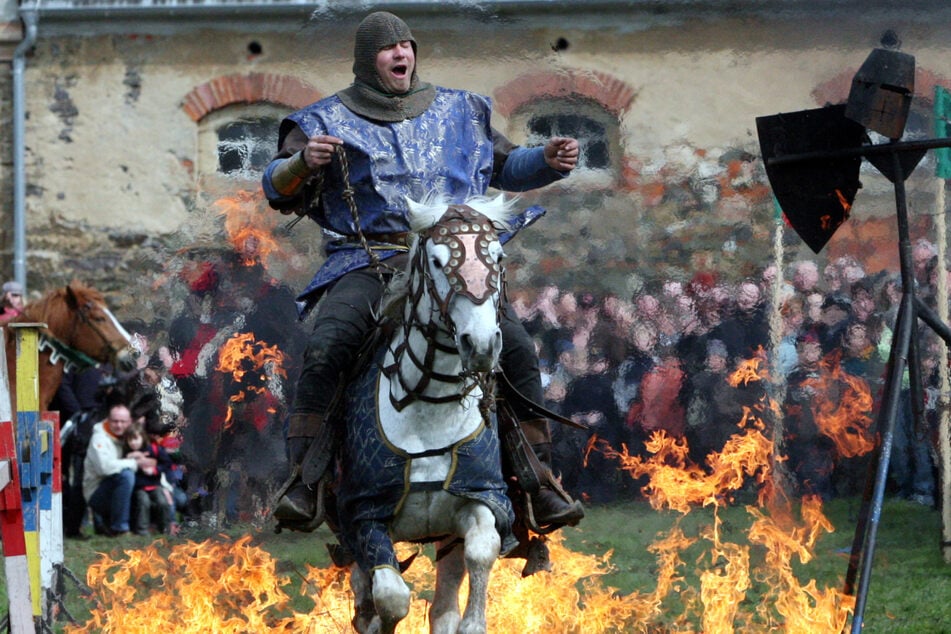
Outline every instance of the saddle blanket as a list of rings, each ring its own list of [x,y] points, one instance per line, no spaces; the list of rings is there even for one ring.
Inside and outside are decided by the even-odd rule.
[[[380,375],[378,363],[372,363],[364,374],[350,385],[346,399],[347,431],[341,468],[342,476],[337,498],[341,535],[363,569],[368,572],[380,565],[399,567],[386,526],[393,518],[411,489],[409,478],[412,456],[388,443],[379,420],[376,404]],[[492,427],[483,423],[474,434],[445,449],[451,454],[453,467],[443,483],[435,485],[449,493],[484,503],[494,514],[496,527],[502,540],[502,553],[506,553],[518,544],[512,533],[514,513],[501,472],[498,435]]]

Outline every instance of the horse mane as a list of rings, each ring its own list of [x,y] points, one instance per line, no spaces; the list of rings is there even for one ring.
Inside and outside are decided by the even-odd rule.
[[[400,307],[408,292],[409,274],[418,244],[418,234],[436,225],[452,203],[447,201],[443,197],[433,195],[419,202],[407,198],[408,210],[408,220],[412,234],[410,244],[410,255],[405,269],[394,276],[388,284],[382,301],[381,314],[385,316],[398,316]],[[468,199],[464,203],[490,220],[498,231],[508,229],[512,219],[516,216],[516,198],[506,199],[503,193],[496,196],[479,196]]]
[[[436,225],[447,209],[453,203],[436,194],[418,202],[407,199],[408,209],[408,221],[412,232],[418,233]],[[514,198],[506,199],[503,193],[496,196],[479,196],[466,200],[464,204],[485,216],[500,230],[506,229],[516,214],[515,205],[518,199]]]
[[[83,305],[89,302],[104,304],[103,293],[75,280],[67,286],[56,288],[48,291],[39,299],[27,304],[22,312],[14,321],[24,323],[45,323],[51,333],[61,331],[72,321],[67,296],[70,289],[79,305]]]

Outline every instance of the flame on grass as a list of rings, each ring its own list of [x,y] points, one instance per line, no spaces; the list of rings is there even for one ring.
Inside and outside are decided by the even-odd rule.
[[[791,501],[773,484],[777,462],[769,435],[768,416],[778,409],[766,399],[758,406],[747,409],[734,434],[720,452],[709,455],[702,466],[691,462],[685,442],[657,431],[649,440],[644,455],[631,455],[625,445],[617,450],[594,438],[589,447],[613,458],[633,477],[649,479],[644,492],[654,510],[674,513],[673,527],[658,536],[647,549],[654,557],[655,584],[652,591],[623,594],[605,581],[614,570],[611,551],[597,556],[567,550],[558,534],[549,538],[553,570],[521,578],[522,560],[501,560],[491,575],[487,619],[492,633],[691,632],[716,633],[780,631],[793,633],[842,632],[853,610],[854,600],[835,589],[820,588],[814,579],[801,583],[793,566],[810,562],[819,538],[834,529],[823,515],[819,498]],[[352,601],[346,569],[309,567],[294,579],[277,574],[275,562],[244,538],[232,543],[211,541],[172,547],[169,557],[160,557],[154,545],[141,551],[126,551],[126,562],[107,558],[89,569],[88,583],[96,592],[99,606],[88,623],[74,632],[121,632],[163,629],[178,632],[351,632]],[[404,633],[428,632],[427,613],[435,579],[434,563],[423,552],[404,575],[414,591],[410,612],[397,629]],[[754,497],[757,503],[744,506],[750,525],[745,529],[725,524],[721,514],[740,497]],[[293,585],[314,604],[306,613],[292,610],[286,587]],[[712,519],[691,530],[686,519],[705,506],[712,511]],[[422,547],[400,545],[397,552],[402,560]],[[744,367],[742,381],[755,380],[755,365]]]
[[[646,455],[631,455],[625,445],[618,451],[594,437],[587,451],[598,450],[617,461],[634,478],[647,477],[643,491],[654,509],[677,511],[683,519],[696,507],[713,507],[713,523],[701,528],[696,542],[684,546],[702,546],[695,573],[699,584],[699,630],[705,633],[780,630],[787,632],[841,632],[854,608],[854,599],[834,589],[818,589],[815,579],[802,584],[793,572],[794,559],[804,564],[811,560],[818,537],[835,529],[822,513],[820,498],[810,496],[793,504],[774,484],[776,460],[773,442],[767,437],[769,416],[779,408],[765,397],[759,406],[745,409],[736,434],[730,437],[720,452],[710,454],[702,466],[689,461],[687,442],[656,431],[645,444]],[[724,539],[720,511],[744,491],[747,496],[755,492],[757,504],[744,507],[752,522],[742,543]],[[734,386],[762,379],[757,360],[742,365],[730,379]],[[859,411],[870,405],[858,395],[854,404],[842,407],[843,411]],[[739,610],[752,596],[757,597],[754,610]],[[679,519],[671,532],[680,534]],[[684,610],[692,609],[690,603],[684,602]],[[691,621],[687,613],[679,621]]]
[[[318,633],[349,632],[353,608],[348,569],[310,567],[296,579],[277,573],[277,562],[247,536],[232,542],[225,538],[172,546],[168,555],[161,555],[158,542],[138,551],[126,550],[122,560],[105,555],[87,571],[87,582],[94,590],[97,607],[84,625],[67,629],[72,633],[158,631],[182,633],[307,632]],[[600,556],[577,553],[564,548],[559,537],[551,540],[553,570],[522,579],[520,560],[501,560],[492,574],[487,620],[489,632],[520,634],[527,632],[629,632],[659,616],[662,597],[678,582],[675,574],[660,577],[656,592],[623,596],[614,588],[603,584],[603,577],[614,569],[610,552]],[[410,612],[397,629],[403,633],[428,632],[427,613],[436,572],[432,560],[424,554],[418,556],[404,576],[414,589]],[[666,571],[674,571],[681,564],[676,554],[685,538],[673,535],[651,547]],[[313,609],[305,613],[292,610],[290,593],[297,584],[299,593],[313,601]],[[402,559],[420,547],[401,544],[397,548]]]

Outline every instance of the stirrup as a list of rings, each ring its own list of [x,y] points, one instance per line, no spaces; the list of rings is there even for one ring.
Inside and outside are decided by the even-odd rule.
[[[533,495],[526,491],[523,492],[525,515],[525,522],[529,529],[541,535],[548,534],[565,526],[576,526],[585,515],[582,504],[578,500],[573,500],[556,479],[549,474],[548,481],[542,484],[534,495],[538,495],[546,488],[566,504],[566,508],[556,516],[543,523],[537,522],[534,505]]]
[[[278,521],[275,527],[275,533],[281,533],[284,529],[301,532],[312,532],[326,521],[326,498],[328,482],[328,477],[323,477],[313,486],[304,485],[300,479],[293,476],[282,488],[272,516]],[[304,508],[289,499],[289,494],[297,492],[301,496],[309,495],[313,501],[313,508]]]

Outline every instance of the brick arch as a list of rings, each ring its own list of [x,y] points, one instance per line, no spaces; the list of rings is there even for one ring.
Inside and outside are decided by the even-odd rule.
[[[296,109],[303,107],[321,98],[321,94],[311,86],[294,77],[267,73],[247,73],[221,76],[197,86],[184,97],[181,107],[193,121],[198,122],[209,113],[232,104],[266,102],[289,106]]]
[[[563,72],[549,71],[529,74],[518,77],[494,92],[494,107],[499,113],[507,117],[524,104],[540,98],[560,98],[570,96],[584,96],[602,105],[606,110],[619,117],[630,107],[636,95],[635,90],[626,83],[613,76],[597,71],[585,71],[570,70]]]

